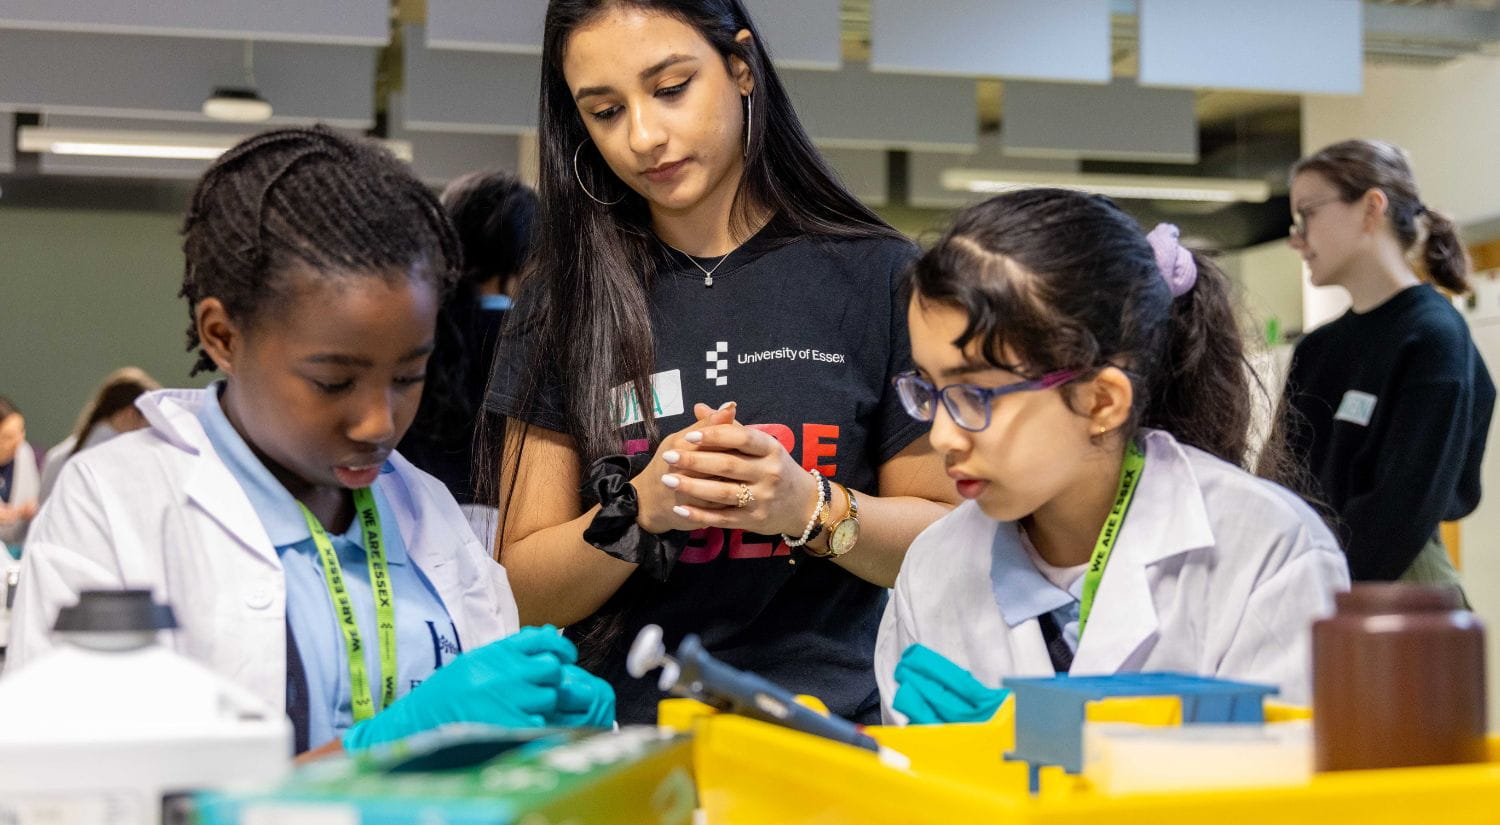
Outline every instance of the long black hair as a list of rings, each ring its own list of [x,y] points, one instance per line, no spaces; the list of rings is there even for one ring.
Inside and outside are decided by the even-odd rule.
[[[771,212],[790,235],[858,237],[897,236],[896,232],[847,191],[813,147],[772,64],[767,47],[739,0],[552,0],[546,13],[540,104],[540,197],[542,208],[536,253],[526,287],[535,338],[528,375],[561,366],[570,431],[585,461],[620,450],[609,388],[629,381],[646,398],[654,356],[646,289],[656,267],[648,202],[616,179],[590,142],[578,153],[580,175],[598,198],[620,202],[608,207],[591,200],[574,177],[574,152],[589,137],[563,73],[563,56],[570,34],[608,8],[626,4],[671,16],[695,28],[725,59],[738,58],[748,66],[754,81],[747,153],[731,219],[736,235],[745,238],[756,215]],[[741,29],[753,34],[748,44],[735,40]]]
[[[1036,188],[1002,194],[961,212],[945,236],[917,261],[910,278],[916,299],[955,307],[965,312],[969,323],[954,344],[963,348],[973,341],[990,364],[1004,365],[1009,351],[1038,375],[1057,369],[1096,371],[1112,364],[1126,370],[1136,391],[1125,434],[1131,437],[1140,426],[1165,430],[1179,440],[1239,466],[1245,466],[1251,412],[1250,371],[1239,330],[1230,281],[1208,256],[1193,252],[1198,277],[1190,290],[1175,299],[1157,264],[1153,248],[1135,221],[1107,198],[1061,189]]]
[[[738,237],[748,237],[758,216],[774,215],[779,237],[872,238],[901,236],[847,191],[813,146],[772,63],[769,48],[739,0],[551,0],[544,29],[539,126],[541,212],[536,246],[520,290],[526,316],[514,312],[509,335],[529,341],[517,391],[523,411],[535,405],[542,375],[561,375],[567,427],[584,464],[621,450],[611,388],[627,384],[642,398],[648,398],[655,353],[647,293],[658,263],[648,202],[617,179],[592,144],[563,73],[563,56],[571,33],[609,9],[626,5],[670,16],[692,27],[722,55],[727,67],[732,57],[744,61],[754,81],[743,170],[731,214],[731,231]],[[617,614],[588,624],[579,642],[587,661],[597,661],[620,637]],[[513,489],[526,431],[504,434]],[[588,197],[575,177],[575,150],[581,177],[596,197],[616,204],[603,205]],[[500,536],[514,494],[502,489]],[[644,425],[653,440],[659,434],[648,403]],[[742,29],[752,34],[748,43],[735,39]]]

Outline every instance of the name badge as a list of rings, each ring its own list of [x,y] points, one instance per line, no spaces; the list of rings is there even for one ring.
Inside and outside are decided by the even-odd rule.
[[[1349,389],[1345,394],[1335,415],[1335,420],[1344,421],[1363,426],[1367,426],[1371,420],[1378,400],[1376,396],[1368,393]]]
[[[685,411],[680,371],[676,369],[655,374],[651,378],[652,397],[651,401],[654,418],[660,419],[680,414]],[[632,385],[624,384],[613,390],[615,416],[618,427],[625,427],[642,421],[646,418],[639,398]]]

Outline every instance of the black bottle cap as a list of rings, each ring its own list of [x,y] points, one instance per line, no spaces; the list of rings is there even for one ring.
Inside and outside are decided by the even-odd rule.
[[[178,626],[170,605],[154,603],[149,590],[92,590],[81,592],[78,604],[60,609],[54,628],[56,632],[134,632],[172,629]]]

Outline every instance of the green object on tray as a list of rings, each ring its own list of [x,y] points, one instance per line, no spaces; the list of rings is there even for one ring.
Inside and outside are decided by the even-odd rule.
[[[515,731],[479,726],[453,726],[366,751],[303,766],[280,787],[265,793],[209,793],[194,799],[194,820],[201,825],[257,825],[287,822],[338,825],[505,825],[538,822],[604,825],[641,822],[650,825],[689,825],[696,804],[689,738],[645,726],[606,731],[580,729]]]

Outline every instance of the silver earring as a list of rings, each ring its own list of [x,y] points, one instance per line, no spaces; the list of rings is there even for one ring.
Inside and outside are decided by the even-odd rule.
[[[748,157],[750,149],[751,134],[753,122],[753,94],[746,94],[746,128],[744,156]]]
[[[573,168],[575,173],[575,177],[580,187],[589,198],[602,205],[609,206],[617,204],[625,198],[624,194],[613,201],[605,201],[600,199],[593,194],[583,182],[579,168],[579,156],[582,146],[590,140],[586,138],[580,142],[575,150],[573,161]]]

